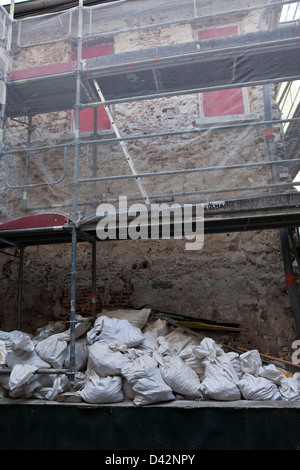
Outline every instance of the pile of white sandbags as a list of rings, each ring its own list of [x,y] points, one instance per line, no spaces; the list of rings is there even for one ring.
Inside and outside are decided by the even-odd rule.
[[[300,400],[300,373],[294,373],[289,376],[272,364],[264,365],[257,349],[240,354],[236,352],[225,352],[223,347],[210,338],[205,337],[201,340],[171,325],[165,320],[159,319],[150,321],[150,308],[137,311],[121,310],[110,312],[104,312],[91,324],[83,322],[77,324],[75,346],[76,358],[75,393],[82,401],[93,404],[118,403],[128,399],[138,406],[174,400],[213,400],[224,401],[247,400],[280,400],[291,401]],[[2,396],[55,400],[68,391],[70,386],[67,374],[61,373],[51,373],[53,369],[69,368],[70,330],[53,333],[47,338],[32,338],[25,333],[14,331],[10,333],[0,332],[0,361],[3,367],[12,369],[9,375],[1,374]]]

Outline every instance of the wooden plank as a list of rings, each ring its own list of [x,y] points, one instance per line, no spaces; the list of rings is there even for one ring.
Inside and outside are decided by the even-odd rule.
[[[225,326],[216,324],[211,324],[195,321],[196,322],[186,321],[177,321],[176,323],[181,326],[188,328],[203,329],[207,330],[220,331],[237,332],[246,331],[246,329],[234,327]]]

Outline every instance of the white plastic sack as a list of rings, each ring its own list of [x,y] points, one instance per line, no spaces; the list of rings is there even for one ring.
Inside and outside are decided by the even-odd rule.
[[[125,398],[132,401],[134,400],[136,394],[135,393],[132,387],[127,380],[123,378],[122,386],[122,390]]]
[[[122,353],[118,351],[113,351],[106,342],[102,341],[98,341],[88,347],[88,370],[94,370],[99,375],[103,377],[109,375],[113,376],[116,375],[120,375],[122,368],[129,364],[130,360]]]
[[[193,348],[192,351],[196,358],[203,361],[202,363],[205,367],[204,376],[205,378],[207,375],[206,371],[210,372],[210,365],[207,369],[207,364],[214,364],[219,366],[221,370],[226,371],[227,377],[235,383],[239,380],[239,376],[237,372],[237,366],[234,362],[234,359],[238,359],[239,362],[238,354],[230,352],[226,354],[223,349],[211,338],[204,338],[199,345]]]
[[[112,403],[121,402],[124,398],[122,390],[122,378],[119,376],[110,377],[112,376],[100,377],[95,371],[91,371],[87,378],[86,383],[83,389],[78,392],[82,398],[85,402],[97,404],[98,403]]]
[[[143,333],[148,332],[150,332],[156,335],[156,337],[161,336],[166,336],[168,333],[168,328],[167,321],[159,318],[155,321],[150,323],[150,322],[147,324],[143,330]]]
[[[0,341],[0,365],[2,365],[6,364],[6,351],[5,342],[1,340]]]
[[[255,376],[251,374],[245,373],[242,378],[238,383],[238,387],[239,387],[243,397],[247,400],[280,400],[281,396],[277,385],[269,379],[262,377]]]
[[[12,343],[12,350],[16,351],[19,350],[27,352],[32,352],[34,349],[34,345],[29,335],[23,334],[14,339]]]
[[[224,352],[222,348],[211,338],[204,338],[193,350],[194,355],[200,359],[213,358],[224,355]]]
[[[272,381],[277,385],[280,385],[281,381],[285,378],[284,374],[274,365],[272,364],[268,364],[270,365],[260,367],[258,373],[259,376],[263,377]]]
[[[152,310],[145,308],[140,310],[126,309],[119,309],[111,311],[103,310],[101,316],[105,316],[111,318],[116,318],[122,320],[127,320],[134,326],[140,329],[144,328],[146,326],[149,316]],[[95,321],[94,326],[98,326],[98,317]]]
[[[163,337],[161,336],[157,338],[157,343],[159,347],[158,346],[158,351],[161,356],[168,356],[168,357],[176,355],[175,354],[175,352],[169,341],[168,341]]]
[[[164,336],[166,341],[170,344],[173,349],[175,354],[179,355],[182,350],[184,349],[188,346],[192,344],[194,344],[195,345],[199,343],[193,338],[185,333],[182,332],[177,330],[173,330],[173,331]]]
[[[259,375],[270,380],[276,384],[283,400],[288,401],[296,401],[300,400],[300,393],[299,395],[300,387],[300,374],[296,373],[291,377],[286,377],[273,363],[268,365],[260,368]]]
[[[278,388],[281,396],[282,400],[289,401],[298,401],[300,400],[299,387],[299,380],[295,374],[293,377],[283,377]]]
[[[75,356],[76,354],[75,363],[75,370],[78,371],[82,371],[86,368],[87,364],[87,358],[88,354],[87,351],[86,342],[84,338],[83,340],[81,340],[75,341]],[[69,368],[70,364],[70,345],[68,345],[66,354],[66,358],[64,363],[64,367]]]
[[[165,383],[161,375],[157,362],[154,358],[147,355],[139,356],[126,367],[122,369],[122,375],[131,385],[136,395],[133,401],[136,406],[171,400],[175,398],[170,387]]]
[[[54,382],[52,388],[45,393],[45,397],[44,398],[50,401],[53,401],[57,399],[58,395],[59,395],[65,391],[68,384],[68,379],[66,375],[60,374],[55,377]]]
[[[136,347],[137,349],[145,352],[151,355],[154,351],[158,350],[158,348],[157,337],[155,333],[151,331],[145,331],[147,332],[143,332],[143,341]]]
[[[97,325],[92,330],[88,332],[87,336],[87,340],[89,344],[98,340],[102,340],[108,343],[116,343],[128,347],[134,347],[138,345],[142,342],[144,338],[142,333],[140,329],[134,326],[127,320],[118,319],[114,318],[109,318],[105,316],[102,316],[97,319]]]
[[[31,352],[34,350],[34,345],[31,340],[31,337],[26,333],[24,333],[18,330],[14,330],[9,332],[0,331],[0,341],[4,341],[6,352],[12,351],[16,351]]]
[[[13,398],[17,398],[28,399],[33,397],[36,389],[39,387],[38,380],[34,375],[29,381],[21,386],[10,392],[9,393],[9,397]]]
[[[194,370],[190,367],[178,356],[173,357],[164,357],[161,364],[159,360],[159,367],[163,380],[169,385],[173,392],[181,395],[188,399],[199,399],[203,397],[200,391],[200,382],[199,378]]]
[[[223,368],[222,365],[214,363],[207,359],[205,362],[205,368],[204,379],[200,386],[200,390],[204,397],[220,401],[232,401],[241,399],[241,394],[239,389],[236,383],[228,372],[228,371]]]
[[[198,357],[194,354],[194,349],[198,347],[194,345],[189,345],[183,349],[179,354],[179,357],[189,366],[197,373],[197,375],[203,379],[204,374],[205,370],[205,365],[203,359]]]
[[[16,364],[10,374],[9,380],[8,384],[10,391],[14,391],[21,386],[29,381],[33,376],[37,369],[36,367],[26,364],[20,365],[22,364]]]
[[[36,351],[28,352],[20,350],[15,351],[11,350],[6,353],[6,363],[9,368],[13,368],[17,364],[26,364],[31,365],[40,369],[45,369],[52,368],[50,364],[42,359],[37,353]]]
[[[45,399],[47,393],[52,389],[56,375],[52,374],[38,374],[37,382],[38,380],[37,386],[34,392],[34,397],[40,399]]]
[[[53,368],[62,368],[64,363],[66,359],[68,345],[69,335],[66,331],[62,333],[55,334],[43,340],[39,341],[36,347],[36,351],[41,358],[45,361],[52,365]]]
[[[259,371],[262,366],[262,361],[259,352],[256,350],[250,350],[240,355],[241,365],[241,369],[244,373],[251,374],[255,376],[259,376]]]

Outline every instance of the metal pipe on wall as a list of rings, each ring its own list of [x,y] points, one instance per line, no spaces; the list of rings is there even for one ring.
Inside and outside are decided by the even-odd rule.
[[[18,278],[18,299],[17,320],[17,330],[21,330],[21,319],[22,303],[23,283],[23,278],[24,258],[24,252],[25,248],[21,246],[20,251],[19,271]]]
[[[78,212],[78,190],[79,144],[80,114],[81,81],[81,70],[82,48],[82,16],[83,0],[79,0],[78,19],[77,55],[76,78],[76,93],[75,116],[75,128],[74,151],[74,162],[73,185],[73,217],[77,222]],[[76,299],[77,265],[77,227],[75,223],[72,229],[72,249],[71,272],[71,292],[70,315],[70,386],[72,392],[74,389],[76,362],[75,340],[76,328]]]
[[[97,262],[96,241],[96,240],[91,241],[92,247],[92,296],[91,301],[92,305],[91,310],[92,308],[92,315],[93,319],[96,319],[96,282],[97,276],[96,278],[97,272],[96,266]]]

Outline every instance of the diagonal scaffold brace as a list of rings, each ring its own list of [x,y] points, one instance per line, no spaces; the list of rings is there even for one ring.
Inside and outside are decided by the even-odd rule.
[[[120,139],[119,143],[124,154],[127,162],[133,175],[137,174],[134,165],[133,161],[125,141],[123,141],[119,130],[117,126],[108,105],[103,105],[111,124],[112,128],[114,131],[117,138]],[[146,205],[150,205],[150,200],[145,189],[141,180],[137,175],[136,181]],[[105,100],[102,92],[96,79],[94,79],[93,82],[101,102],[105,102]]]

